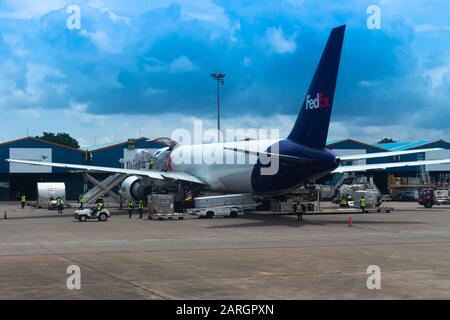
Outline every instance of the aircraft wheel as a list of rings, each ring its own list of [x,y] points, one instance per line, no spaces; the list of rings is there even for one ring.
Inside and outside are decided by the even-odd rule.
[[[424,205],[425,208],[432,208],[433,206],[433,204],[430,200],[428,203],[427,201]]]

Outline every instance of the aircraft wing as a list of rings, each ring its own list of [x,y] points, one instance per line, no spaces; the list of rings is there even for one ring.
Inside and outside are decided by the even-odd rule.
[[[206,183],[194,176],[184,172],[168,172],[153,170],[137,170],[117,168],[96,166],[81,165],[60,163],[47,162],[31,161],[22,160],[6,159],[7,162],[14,163],[31,165],[56,167],[60,168],[75,169],[89,171],[107,172],[114,173],[120,173],[130,175],[134,175],[145,176],[154,179],[163,180],[170,179],[183,181],[195,183],[200,184],[204,184]]]
[[[360,154],[344,156],[337,156],[340,160],[345,161],[354,160],[358,160],[376,158],[384,157],[395,156],[410,154],[435,151],[442,150],[444,150],[441,148],[431,148],[427,149],[420,149],[412,150],[400,151],[396,151],[380,152],[376,153]]]
[[[384,163],[374,164],[346,166],[340,166],[331,173],[336,173],[353,172],[370,170],[377,169],[384,169],[400,167],[404,167],[424,165],[443,164],[450,163],[450,159],[444,159],[440,160],[432,160],[416,161],[404,162]]]

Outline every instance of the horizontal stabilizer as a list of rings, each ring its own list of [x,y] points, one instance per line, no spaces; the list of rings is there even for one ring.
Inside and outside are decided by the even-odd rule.
[[[418,161],[404,162],[386,163],[372,164],[364,165],[344,166],[340,166],[331,173],[335,173],[356,172],[369,170],[380,169],[384,169],[402,167],[407,167],[424,165],[428,165],[443,164],[450,163],[450,159],[444,159],[440,160],[430,160]]]
[[[386,157],[403,155],[410,154],[427,152],[443,150],[442,148],[430,148],[428,149],[407,150],[405,151],[396,151],[382,152],[376,153],[360,154],[344,156],[338,156],[338,158],[342,161],[358,160],[367,159]]]
[[[268,157],[278,157],[280,161],[290,162],[297,163],[302,163],[315,161],[316,160],[302,157],[298,157],[294,156],[275,153],[265,152],[255,151],[243,149],[224,147],[224,149],[242,153],[249,154],[253,155],[258,157],[262,155]]]

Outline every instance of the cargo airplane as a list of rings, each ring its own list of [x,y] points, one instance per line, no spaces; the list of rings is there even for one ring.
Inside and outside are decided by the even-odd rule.
[[[156,182],[184,184],[202,190],[208,190],[226,193],[249,193],[274,196],[283,194],[332,173],[342,173],[410,166],[450,163],[450,159],[353,165],[344,165],[344,162],[433,151],[438,149],[428,149],[360,154],[345,156],[338,156],[326,147],[326,143],[332,109],[345,29],[345,25],[333,29],[330,34],[295,123],[290,133],[286,139],[227,142],[191,145],[177,145],[172,141],[165,147],[155,152],[156,163],[155,168],[148,170],[140,170],[60,163],[42,162],[8,159],[9,162],[32,165],[66,168],[98,172],[121,173],[128,176],[122,183],[122,189],[128,197],[136,199],[142,197],[144,188]],[[177,160],[184,155],[206,154],[221,154],[225,160],[233,158],[239,154],[252,159],[243,164],[229,163],[222,161],[210,164],[200,163],[189,163]],[[262,172],[270,166],[266,159],[277,162],[277,170],[269,175]]]

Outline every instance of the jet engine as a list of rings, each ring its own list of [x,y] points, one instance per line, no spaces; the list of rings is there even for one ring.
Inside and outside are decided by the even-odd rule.
[[[123,197],[129,200],[136,201],[141,200],[146,200],[147,195],[151,193],[152,184],[151,183],[151,179],[143,177],[137,176],[129,176],[122,182],[120,192]]]

